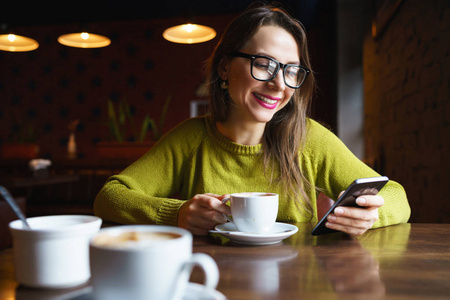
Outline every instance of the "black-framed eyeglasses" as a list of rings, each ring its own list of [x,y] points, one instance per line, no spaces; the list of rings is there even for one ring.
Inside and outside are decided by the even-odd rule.
[[[275,78],[282,67],[283,73],[284,82],[289,88],[297,89],[301,87],[308,75],[311,71],[307,68],[300,65],[294,64],[285,64],[281,63],[276,60],[269,57],[258,55],[252,55],[240,52],[235,52],[231,53],[231,57],[238,57],[247,58],[251,60],[251,74],[254,79],[261,81],[269,81]]]

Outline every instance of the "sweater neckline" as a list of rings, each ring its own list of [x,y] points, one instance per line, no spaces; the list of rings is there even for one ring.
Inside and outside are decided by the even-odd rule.
[[[208,117],[205,117],[205,121],[207,130],[209,135],[214,142],[222,148],[227,151],[235,153],[241,155],[253,155],[262,153],[262,144],[254,145],[252,146],[239,144],[232,141],[227,138],[220,133],[214,124],[208,120]]]

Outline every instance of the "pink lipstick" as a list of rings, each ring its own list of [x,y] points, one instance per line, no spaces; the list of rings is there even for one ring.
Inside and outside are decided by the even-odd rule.
[[[263,95],[255,93],[252,94],[252,95],[259,104],[265,108],[270,109],[274,109],[277,107],[278,103],[281,99],[282,98],[267,96],[269,95]]]

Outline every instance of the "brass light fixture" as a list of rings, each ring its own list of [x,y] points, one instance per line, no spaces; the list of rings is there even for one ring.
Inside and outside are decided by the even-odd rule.
[[[168,28],[163,33],[163,37],[167,40],[171,42],[177,43],[190,44],[199,43],[208,41],[212,39],[216,36],[216,31],[212,28],[207,26],[195,24],[188,23]]]
[[[17,35],[10,33],[8,34],[1,34],[0,37],[0,50],[14,52],[22,52],[31,51],[36,49],[39,47],[39,43],[35,40],[24,36]]]
[[[79,33],[73,33],[61,35],[58,39],[58,42],[66,46],[81,48],[96,48],[105,47],[111,44],[111,40],[104,36],[96,34],[85,32]]]

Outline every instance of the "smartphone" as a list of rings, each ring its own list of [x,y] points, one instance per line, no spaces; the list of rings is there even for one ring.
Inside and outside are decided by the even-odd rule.
[[[327,220],[327,216],[331,213],[333,213],[335,208],[341,206],[359,207],[356,203],[356,198],[362,195],[376,195],[384,186],[389,180],[387,176],[382,176],[378,177],[365,178],[357,179],[352,183],[349,186],[333,205],[320,221],[318,223],[312,231],[312,235],[318,235],[334,233],[339,231],[332,229],[326,227],[325,224]]]

